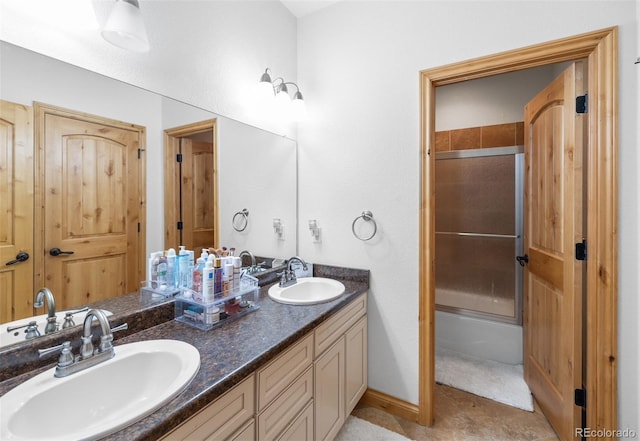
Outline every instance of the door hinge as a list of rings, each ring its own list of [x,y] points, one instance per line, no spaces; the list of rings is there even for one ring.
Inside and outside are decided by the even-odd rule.
[[[138,148],[137,151],[137,159],[141,159],[142,152],[146,151],[145,150],[145,149]]]
[[[584,240],[580,243],[576,243],[575,246],[575,256],[576,260],[578,260],[583,261],[587,259],[587,244],[586,240],[582,239]]]
[[[582,114],[583,113],[587,113],[588,109],[588,94],[584,94],[586,95],[578,96],[576,99],[576,113]]]
[[[183,157],[183,155],[179,153],[179,154],[176,155],[176,160],[178,163],[182,163]]]
[[[141,223],[138,223],[137,226],[137,232],[140,233],[141,231]]]
[[[580,389],[575,389],[574,396],[574,405],[582,407],[586,407],[586,389],[582,388]]]
[[[182,221],[178,221],[177,224],[177,228],[178,230],[182,230],[183,228],[183,223]]]

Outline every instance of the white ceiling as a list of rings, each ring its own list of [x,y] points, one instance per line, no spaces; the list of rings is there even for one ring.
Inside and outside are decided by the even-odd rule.
[[[321,9],[336,3],[342,0],[281,0],[281,3],[288,9],[298,18],[299,18],[317,11]]]

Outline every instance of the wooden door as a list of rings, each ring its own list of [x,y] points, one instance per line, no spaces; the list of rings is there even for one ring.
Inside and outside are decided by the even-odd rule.
[[[34,163],[33,130],[33,115],[31,107],[0,100],[0,318],[0,322],[8,322],[33,315],[33,215],[34,193],[33,170]]]
[[[575,428],[581,427],[580,407],[574,405],[574,390],[582,387],[582,264],[574,256],[575,244],[582,241],[583,203],[582,167],[583,145],[583,116],[576,113],[575,104],[576,96],[584,93],[582,65],[575,62],[525,106],[525,252],[530,257],[525,276],[524,305],[524,361],[525,379],[544,413],[562,440],[577,439]]]
[[[214,156],[214,146],[212,142],[192,140],[188,138],[181,138],[181,145],[182,161],[181,166],[182,184],[181,201],[183,226],[181,243],[186,249],[199,251],[200,249],[215,246],[215,214],[216,210],[215,203]]]
[[[39,142],[42,157],[43,187],[43,250],[44,284],[53,291],[59,309],[74,307],[136,291],[144,277],[142,261],[145,253],[141,235],[144,205],[143,162],[139,158],[144,139],[143,128],[133,125],[44,106],[37,107]]]

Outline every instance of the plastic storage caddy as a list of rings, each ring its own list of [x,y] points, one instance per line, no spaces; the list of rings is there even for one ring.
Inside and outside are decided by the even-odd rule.
[[[192,291],[183,291],[175,297],[175,320],[203,330],[209,330],[254,311],[260,308],[257,303],[259,293],[258,280],[250,275],[243,275],[240,279],[240,286],[222,292],[220,298],[216,298],[213,302],[203,303],[201,295]]]

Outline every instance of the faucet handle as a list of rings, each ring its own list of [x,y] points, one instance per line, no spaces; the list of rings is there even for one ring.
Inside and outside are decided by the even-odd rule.
[[[39,358],[59,351],[61,352],[58,361],[58,366],[63,367],[71,365],[74,361],[74,357],[71,349],[71,345],[70,341],[66,341],[61,344],[56,346],[45,349],[39,349],[38,352]]]
[[[124,323],[120,325],[110,329],[112,333],[115,332],[123,330],[127,330],[128,328],[128,323]]]
[[[128,329],[128,325],[129,324],[125,323],[110,329],[110,333],[106,335],[102,335],[99,348],[99,352],[104,352],[109,351],[113,347],[111,342],[113,341],[113,337],[112,333],[115,332]]]

